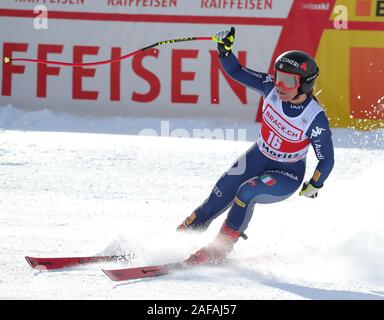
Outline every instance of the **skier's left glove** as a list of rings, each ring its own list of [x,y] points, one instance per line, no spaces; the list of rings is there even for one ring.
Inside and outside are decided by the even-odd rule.
[[[212,39],[218,43],[218,52],[220,57],[226,57],[230,55],[234,44],[235,32],[235,28],[231,26],[231,31],[227,30],[216,33],[212,38]]]
[[[315,187],[309,182],[304,182],[301,190],[299,193],[300,196],[305,196],[311,198],[316,198],[318,195],[319,188]]]

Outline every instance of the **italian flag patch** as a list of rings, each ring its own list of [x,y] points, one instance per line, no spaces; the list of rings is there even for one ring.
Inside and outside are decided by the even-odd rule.
[[[263,181],[262,182],[269,186],[272,186],[276,184],[276,180],[271,176],[267,174],[263,175],[259,178]]]

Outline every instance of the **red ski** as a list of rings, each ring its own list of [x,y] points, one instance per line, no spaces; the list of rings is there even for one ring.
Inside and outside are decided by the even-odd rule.
[[[168,274],[173,271],[191,267],[184,262],[176,262],[178,263],[173,263],[160,265],[141,267],[127,268],[123,269],[109,270],[102,270],[111,280],[116,281],[120,281],[137,279],[158,276],[164,275]]]
[[[32,257],[26,256],[25,258],[31,267],[38,270],[51,270],[77,266],[85,264],[102,262],[117,261],[130,261],[133,259],[133,255],[111,255],[107,256],[98,256],[76,257],[69,257],[47,258]]]

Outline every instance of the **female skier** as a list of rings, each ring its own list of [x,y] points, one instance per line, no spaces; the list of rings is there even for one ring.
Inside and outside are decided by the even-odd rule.
[[[218,44],[218,51],[222,67],[235,80],[263,95],[264,100],[261,126],[257,141],[217,182],[208,198],[178,227],[178,231],[205,231],[212,221],[229,208],[227,218],[213,242],[197,251],[186,260],[187,264],[194,265],[222,262],[232,250],[234,245],[240,237],[247,238],[244,233],[252,216],[255,204],[260,203],[273,203],[289,198],[301,185],[305,172],[305,162],[309,144],[314,148],[318,163],[312,178],[303,184],[299,195],[311,198],[317,197],[319,189],[322,188],[334,165],[334,153],[329,124],[324,111],[313,95],[313,85],[319,73],[318,66],[311,56],[304,52],[295,50],[283,53],[275,60],[274,77],[265,73],[257,72],[240,65],[232,51],[236,29],[232,27],[230,31],[224,31],[216,34],[215,39]]]

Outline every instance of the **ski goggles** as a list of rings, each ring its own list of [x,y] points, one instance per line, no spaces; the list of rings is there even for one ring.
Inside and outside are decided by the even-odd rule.
[[[274,82],[276,86],[280,86],[287,90],[292,90],[299,87],[300,85],[300,75],[293,74],[275,70],[275,75]]]

